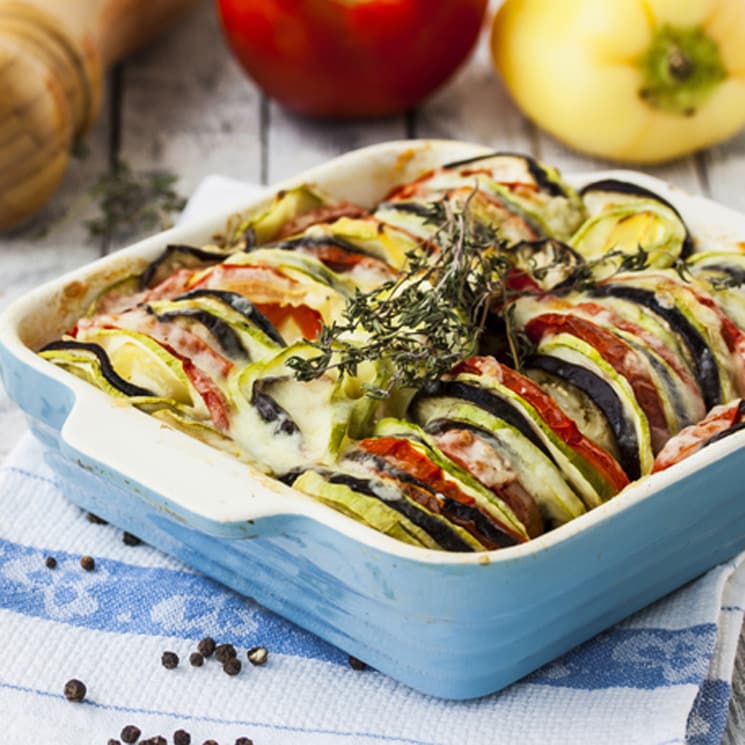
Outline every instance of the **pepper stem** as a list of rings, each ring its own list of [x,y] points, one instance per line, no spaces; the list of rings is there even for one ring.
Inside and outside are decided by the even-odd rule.
[[[639,91],[640,97],[651,107],[669,113],[686,116],[693,116],[721,82],[727,78],[727,72],[721,59],[718,46],[714,39],[699,27],[679,28],[664,24],[655,30],[649,47],[639,60],[642,76],[642,85]]]

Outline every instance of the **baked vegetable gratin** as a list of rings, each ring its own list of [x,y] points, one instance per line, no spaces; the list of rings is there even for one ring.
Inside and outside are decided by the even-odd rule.
[[[168,424],[225,451],[339,511],[408,544],[456,552],[491,550],[525,542],[611,499],[628,485],[745,426],[745,255],[697,246],[679,212],[661,196],[629,182],[602,179],[575,192],[554,169],[521,155],[497,153],[449,164],[396,187],[372,210],[329,198],[310,183],[278,193],[266,210],[234,216],[209,246],[169,245],[153,262],[103,290],[71,330],[39,351],[41,356]]]

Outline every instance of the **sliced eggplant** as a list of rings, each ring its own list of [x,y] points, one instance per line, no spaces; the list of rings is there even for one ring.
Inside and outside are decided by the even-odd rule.
[[[362,208],[347,202],[334,200],[313,186],[306,183],[294,188],[277,192],[270,204],[266,207],[235,220],[229,227],[227,239],[228,243],[238,245],[245,250],[300,233],[313,224],[332,221],[344,215],[358,216],[367,212]]]
[[[679,253],[679,257],[684,259],[689,257],[694,251],[694,242],[687,225],[677,209],[668,201],[656,193],[637,184],[615,179],[604,179],[589,183],[579,191],[590,218],[594,217],[607,210],[620,206],[630,206],[639,205],[644,209],[650,202],[659,204],[672,218],[679,226],[676,232],[679,236],[681,244]]]
[[[467,532],[450,523],[443,517],[429,511],[397,489],[392,478],[386,482],[363,471],[358,475],[325,471],[307,470],[292,481],[293,487],[356,519],[365,524],[406,543],[436,549],[461,552],[470,552],[474,550],[473,540]]]
[[[582,365],[552,355],[537,353],[526,360],[525,366],[528,371],[537,370],[544,371],[581,391],[601,411],[610,430],[613,434],[614,444],[613,448],[618,454],[618,460],[630,480],[638,479],[642,473],[637,432],[633,422],[629,417],[619,395],[603,377]],[[589,428],[582,430],[588,437],[593,438]],[[600,445],[605,446],[601,440]],[[571,415],[571,411],[566,412]]]
[[[89,342],[83,342],[72,340],[60,340],[49,343],[38,352],[42,357],[73,372],[75,368],[80,370],[80,376],[111,394],[116,394],[132,397],[156,397],[155,393],[147,388],[132,383],[118,374],[114,368],[104,348],[98,344]]]
[[[479,388],[460,384],[461,388],[450,391],[451,395],[423,396],[414,399],[408,414],[434,438],[449,430],[466,427],[487,434],[488,438],[480,437],[485,446],[493,452],[493,462],[506,470],[537,503],[545,519],[552,524],[562,524],[584,512],[585,506],[572,489],[546,447],[526,422],[521,430],[494,411],[493,404],[486,408],[473,401],[451,394]],[[499,400],[482,390],[483,396],[477,400],[489,403],[489,399]],[[509,405],[499,406],[500,413],[506,411]],[[513,422],[516,414],[522,419],[522,415],[513,410]]]
[[[236,312],[278,346],[286,347],[287,344],[277,330],[265,316],[246,298],[238,293],[211,289],[194,289],[174,298],[174,302],[185,301],[194,301],[198,303],[206,299],[208,308],[213,309],[219,305],[226,306]]]
[[[186,268],[191,269],[204,267],[219,263],[225,259],[229,252],[220,250],[216,247],[212,249],[207,249],[185,245],[175,244],[170,244],[155,260],[150,263],[140,277],[140,289],[148,289],[156,286],[180,269]]]
[[[195,308],[176,308],[159,313],[147,304],[146,309],[154,314],[159,322],[184,321],[188,324],[195,322],[201,325],[208,331],[218,344],[220,351],[232,360],[246,362],[250,360],[250,356],[243,344],[240,337],[228,323],[206,310]]]
[[[528,276],[543,292],[571,285],[583,270],[586,265],[584,258],[574,249],[567,244],[555,239],[546,239],[538,241],[522,241],[510,249],[509,257],[516,270]]]
[[[643,306],[664,320],[679,338],[688,351],[693,364],[693,372],[702,394],[707,411],[721,402],[721,386],[719,369],[716,359],[704,337],[687,316],[674,304],[658,295],[655,291],[626,284],[611,284],[602,284],[591,291],[596,298],[611,297],[623,299]]]
[[[370,468],[395,478],[408,496],[420,496],[419,503],[436,512],[443,514],[451,522],[464,528],[484,546],[491,549],[513,545],[529,538],[524,527],[506,503],[439,452],[428,436],[409,423],[398,420],[381,420],[376,427],[375,437],[362,440],[347,457]]]

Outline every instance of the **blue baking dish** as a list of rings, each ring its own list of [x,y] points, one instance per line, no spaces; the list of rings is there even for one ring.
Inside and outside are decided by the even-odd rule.
[[[27,415],[32,431],[44,443],[47,460],[63,480],[69,499],[284,616],[394,678],[426,693],[457,700],[495,692],[745,548],[745,496],[741,483],[745,465],[744,431],[709,446],[676,466],[635,483],[610,502],[529,543],[493,552],[454,554],[405,545],[356,522],[116,400],[38,357],[34,351],[74,323],[100,288],[146,264],[168,243],[205,242],[240,205],[227,205],[222,214],[153,237],[41,287],[14,303],[0,318],[0,368],[6,390]],[[392,187],[438,164],[483,152],[481,147],[453,141],[391,142],[353,152],[276,187],[312,182],[336,196],[371,205]],[[683,194],[655,179],[628,171],[591,175],[631,179],[660,193],[680,210],[700,243],[735,250],[745,245],[745,217],[703,199]]]

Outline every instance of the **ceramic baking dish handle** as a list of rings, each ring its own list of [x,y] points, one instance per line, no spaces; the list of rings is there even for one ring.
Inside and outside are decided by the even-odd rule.
[[[279,482],[267,477],[234,458],[210,447],[121,402],[113,402],[98,391],[79,390],[77,398],[62,428],[60,449],[79,466],[117,486],[138,493],[145,499],[172,513],[183,513],[219,523],[247,522],[269,517],[306,514],[314,511],[315,505]],[[100,424],[112,420],[104,409],[117,406],[116,427]]]

